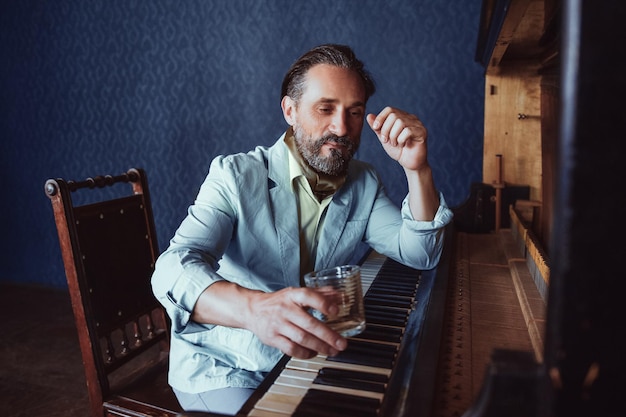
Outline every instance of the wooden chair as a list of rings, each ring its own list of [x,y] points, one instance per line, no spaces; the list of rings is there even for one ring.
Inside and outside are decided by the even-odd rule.
[[[145,171],[139,169],[131,169],[119,176],[98,176],[78,182],[52,178],[45,183],[45,192],[51,200],[81,349],[91,407],[92,416],[175,416],[183,411],[167,382],[169,342],[168,319],[163,308],[156,300],[151,290],[150,280],[158,253],[158,246]],[[72,193],[81,190],[80,197],[104,194],[94,203],[74,205]],[[111,197],[116,190],[120,196],[121,183],[128,183],[133,187],[121,197]]]

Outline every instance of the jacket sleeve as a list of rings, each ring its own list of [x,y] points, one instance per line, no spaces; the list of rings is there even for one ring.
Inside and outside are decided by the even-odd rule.
[[[228,244],[233,231],[236,215],[229,202],[229,176],[222,166],[220,158],[216,158],[211,165],[210,171],[202,185],[195,201],[189,208],[187,215],[178,228],[168,247],[158,258],[151,281],[154,295],[165,308],[172,321],[174,331],[182,331],[187,324],[199,296],[209,285],[223,278],[217,273],[218,263]]]
[[[408,195],[403,201],[399,213],[397,207],[384,195],[379,195],[371,213],[366,235],[366,242],[375,250],[405,265],[418,269],[426,270],[436,267],[439,261],[443,247],[444,228],[452,219],[453,215],[446,203],[444,197],[440,192],[440,204],[433,221],[418,221],[413,219],[408,203]]]

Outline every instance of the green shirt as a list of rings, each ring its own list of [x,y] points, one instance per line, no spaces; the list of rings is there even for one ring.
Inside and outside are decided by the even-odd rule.
[[[298,213],[300,229],[299,239],[300,243],[300,272],[301,284],[303,284],[302,277],[313,269],[320,233],[324,223],[326,211],[334,193],[345,181],[345,177],[335,178],[317,174],[308,165],[302,158],[296,147],[291,127],[285,136],[285,142],[289,149],[289,172],[292,189],[297,199]],[[315,194],[313,189],[322,189],[321,193]]]

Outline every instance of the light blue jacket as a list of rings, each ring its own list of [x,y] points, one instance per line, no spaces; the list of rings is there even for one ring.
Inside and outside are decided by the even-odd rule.
[[[246,287],[269,292],[300,284],[298,208],[289,178],[288,151],[283,135],[272,147],[258,147],[250,153],[215,157],[195,201],[166,250],[158,259],[152,281],[153,291],[170,316],[172,324],[169,383],[178,390],[191,393],[226,387],[256,387],[282,356],[281,352],[260,342],[254,334],[247,330],[200,324],[190,321],[190,315],[199,296],[212,282],[225,279]],[[406,199],[401,210],[387,197],[377,174],[371,165],[352,159],[345,184],[335,194],[328,208],[316,255],[315,270],[349,263],[362,241],[378,252],[417,269],[431,269],[438,264],[443,241],[443,227],[453,218],[443,199],[434,220],[430,222],[412,220]]]

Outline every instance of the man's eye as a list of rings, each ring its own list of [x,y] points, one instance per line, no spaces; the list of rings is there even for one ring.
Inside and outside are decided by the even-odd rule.
[[[352,116],[359,117],[363,116],[363,112],[359,110],[353,110],[355,111],[351,111],[350,113]]]
[[[319,108],[319,111],[323,113],[328,113],[332,112],[332,109],[330,108]]]

